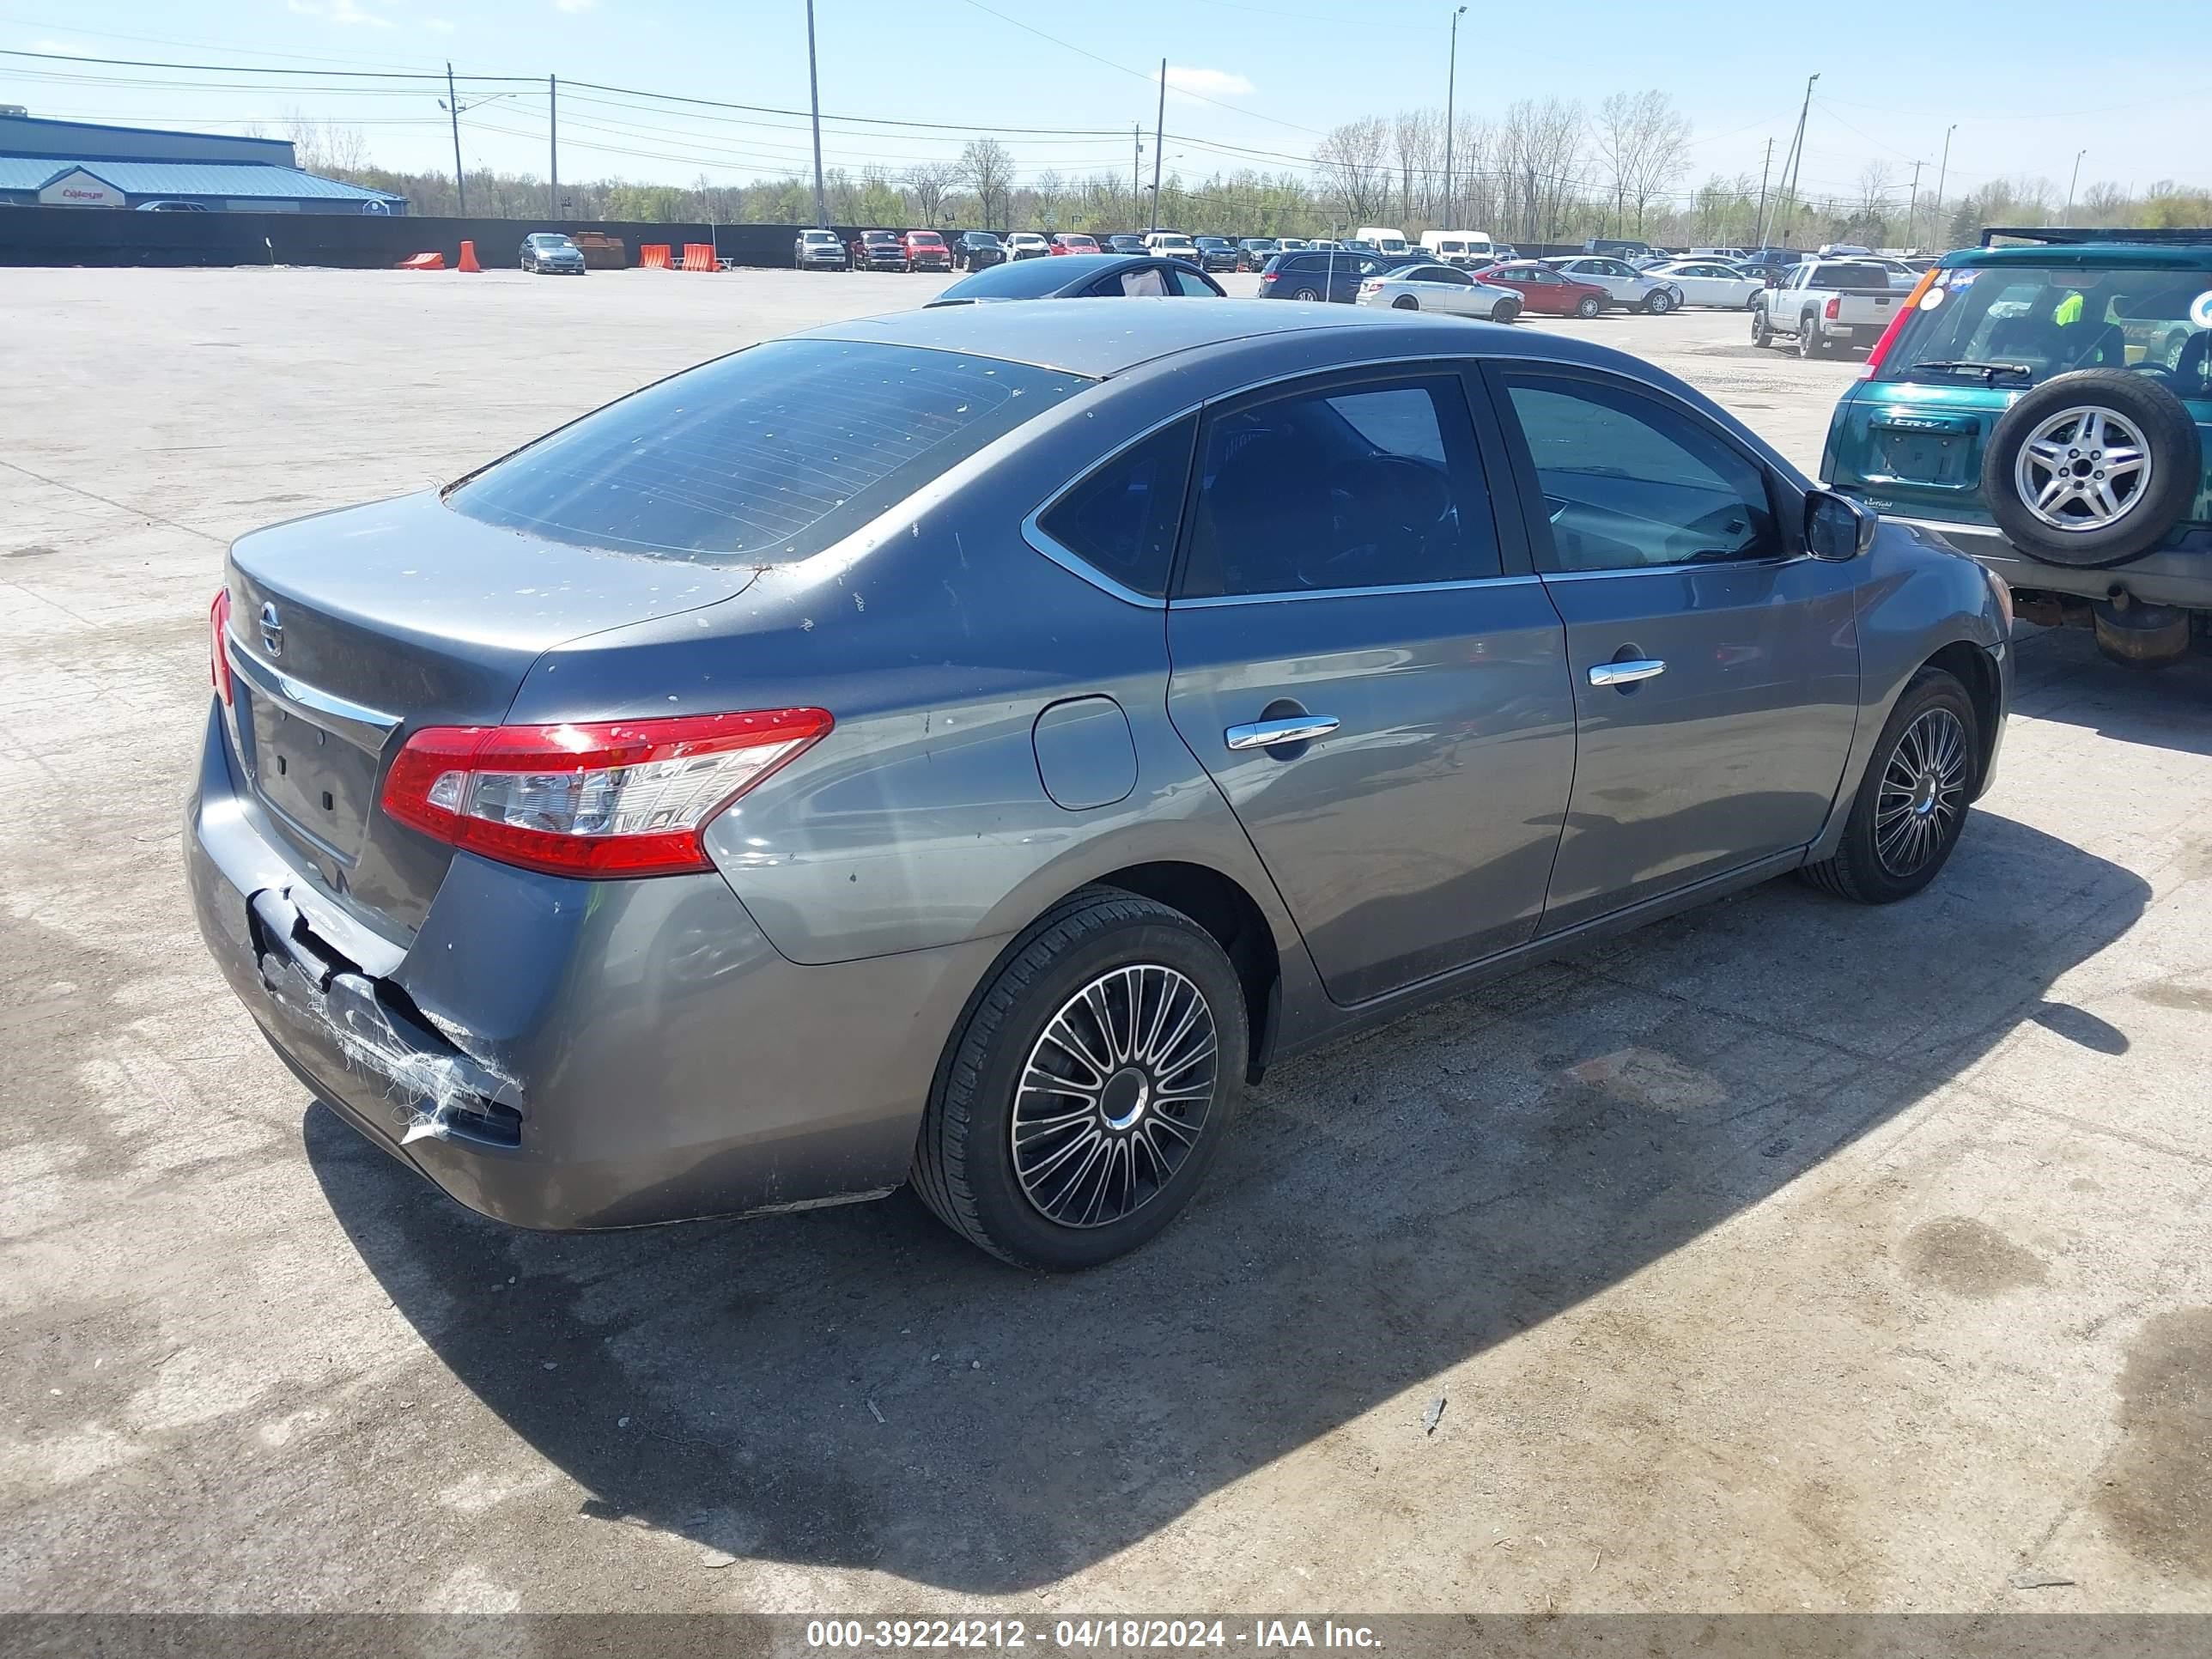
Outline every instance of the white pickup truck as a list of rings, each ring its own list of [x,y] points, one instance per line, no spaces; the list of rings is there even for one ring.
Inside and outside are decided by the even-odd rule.
[[[1893,292],[1888,272],[1880,265],[1844,261],[1803,261],[1787,271],[1778,284],[1759,295],[1751,317],[1753,345],[1767,347],[1777,334],[1795,336],[1800,356],[1811,357],[1851,346],[1872,347],[1886,330],[1906,296]]]

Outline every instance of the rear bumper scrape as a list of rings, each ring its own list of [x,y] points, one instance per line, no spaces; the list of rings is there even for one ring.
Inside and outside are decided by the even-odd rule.
[[[525,1100],[518,1080],[459,1046],[467,1034],[435,1029],[392,982],[373,978],[319,937],[283,890],[263,888],[250,897],[249,919],[259,978],[279,1013],[325,1035],[355,1066],[385,1081],[387,1100],[403,1120],[398,1139],[402,1146],[424,1138],[459,1138],[495,1146],[519,1145]]]

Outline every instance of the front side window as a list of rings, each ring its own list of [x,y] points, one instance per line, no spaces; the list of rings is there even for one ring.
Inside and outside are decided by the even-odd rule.
[[[465,516],[544,540],[691,561],[778,564],[800,560],[831,545],[994,441],[1092,383],[1083,376],[968,354],[827,340],[787,340],[762,344],[673,376],[574,422],[450,488],[445,503]]]
[[[1176,293],[1186,297],[1216,297],[1217,289],[1194,271],[1179,270],[1171,274]]]
[[[1508,373],[1505,386],[1534,461],[1549,525],[1551,556],[1546,569],[1563,573],[1619,570],[1781,556],[1785,550],[1762,469],[1710,427],[1689,414],[1621,386],[1588,380]]]
[[[1037,528],[1069,552],[1122,586],[1156,599],[1165,596],[1184,497],[1195,426],[1195,417],[1181,420],[1131,446],[1078,483],[1040,516]]]
[[[1258,595],[1419,585],[1496,576],[1502,567],[1490,499],[1462,389],[1454,375],[1323,386],[1235,409],[1210,420],[1202,444],[1203,470],[1182,597]]]

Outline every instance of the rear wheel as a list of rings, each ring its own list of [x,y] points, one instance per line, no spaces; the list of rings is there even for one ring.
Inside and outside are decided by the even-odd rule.
[[[1802,358],[1809,359],[1824,353],[1825,349],[1820,339],[1817,318],[1810,313],[1801,319],[1796,342],[1798,354]]]
[[[1602,307],[1601,301],[1595,295],[1584,295],[1575,306],[1575,316],[1585,319],[1595,319],[1600,315]]]
[[[1401,295],[1393,300],[1390,308],[1405,311],[1416,311],[1419,308],[1418,300],[1413,295]]]
[[[1979,781],[1978,718],[1963,684],[1945,670],[1925,666],[1909,683],[1887,721],[1856,793],[1841,845],[1832,857],[1801,872],[1808,883],[1862,903],[1888,903],[1920,891],[1938,874],[1956,845]]]
[[[1034,924],[973,1001],[932,1094],[918,1141],[913,1182],[923,1201],[950,1226],[989,1253],[1016,1265],[1064,1272],[1099,1265],[1146,1243],[1184,1209],[1230,1129],[1244,1074],[1249,1041],[1243,993],[1231,964],[1213,937],[1181,911],[1115,889],[1093,887],[1077,893]]]
[[[1293,295],[1294,299],[1300,301],[1318,301],[1322,297],[1319,292],[1310,287],[1297,289]]]

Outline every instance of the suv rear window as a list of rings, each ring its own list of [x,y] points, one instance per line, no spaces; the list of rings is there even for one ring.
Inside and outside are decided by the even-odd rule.
[[[1887,293],[1891,287],[1888,272],[1883,267],[1858,264],[1828,264],[1817,266],[1808,280],[1808,285],[1814,288],[1848,292]]]
[[[937,349],[801,339],[763,344],[675,375],[575,421],[450,488],[446,502],[465,516],[545,540],[687,560],[775,564],[801,560],[834,544],[1000,437],[1091,384],[1085,376]]]
[[[2201,342],[2212,324],[2212,273],[2198,270],[2070,266],[1995,266],[1939,271],[1876,376],[1881,380],[1995,385],[2014,387],[2081,368],[2124,368],[2147,374],[2186,398],[2208,396],[2212,348]]]

